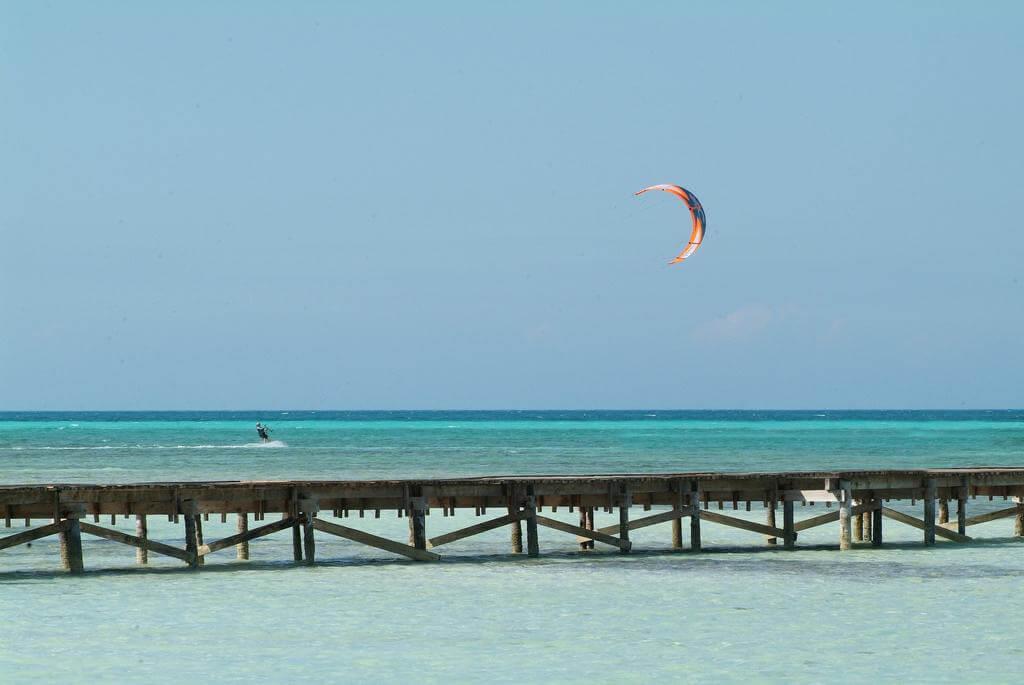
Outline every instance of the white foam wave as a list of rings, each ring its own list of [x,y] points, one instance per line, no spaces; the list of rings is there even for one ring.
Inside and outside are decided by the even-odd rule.
[[[218,449],[260,449],[289,447],[286,442],[279,440],[265,442],[237,444],[211,444],[189,445],[144,445],[140,444],[130,445],[71,446],[23,446],[1,447],[0,451],[20,451],[29,450],[52,451],[88,451],[111,450],[195,450]]]

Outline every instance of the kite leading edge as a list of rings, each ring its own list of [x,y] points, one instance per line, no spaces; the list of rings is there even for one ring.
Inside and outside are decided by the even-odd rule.
[[[693,254],[703,241],[706,231],[706,220],[704,211],[700,202],[694,194],[678,185],[661,184],[645,188],[635,193],[636,196],[652,190],[660,190],[671,193],[685,202],[692,215],[692,229],[689,241],[681,253],[668,264],[675,264],[681,262]]]

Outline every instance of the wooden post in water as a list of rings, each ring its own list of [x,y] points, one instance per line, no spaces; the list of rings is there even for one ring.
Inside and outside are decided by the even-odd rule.
[[[313,523],[314,513],[309,511],[302,512],[302,522],[305,564],[313,564],[315,559],[315,543]]]
[[[412,546],[417,549],[426,550],[425,519],[427,504],[426,498],[422,496],[410,497],[410,502],[412,506],[412,516],[410,517],[413,537]]]
[[[881,547],[883,540],[883,532],[882,523],[883,519],[882,506],[882,499],[876,498],[872,500],[875,507],[871,512],[872,520],[871,543],[873,547]]]
[[[187,557],[186,563],[193,569],[198,568],[199,563],[196,540],[196,525],[195,506],[193,502],[189,501],[181,502],[181,514],[184,514],[184,524],[185,546]]]
[[[966,535],[966,506],[969,493],[969,481],[967,476],[960,478],[960,484],[957,495],[957,519],[958,533],[962,535]]]
[[[794,504],[792,500],[784,499],[783,504],[783,520],[784,542],[784,547],[791,550],[795,548],[796,537],[794,515]]]
[[[1016,497],[1017,507],[1017,511],[1015,517],[1014,535],[1017,537],[1024,537],[1024,497]]]
[[[85,505],[69,505],[65,520],[66,527],[67,553],[67,570],[74,574],[82,573],[84,569],[81,534],[79,519],[85,514]]]
[[[863,539],[867,541],[873,540],[872,526],[873,518],[873,511],[866,511],[861,514],[863,530]],[[861,500],[869,502],[872,500]]]
[[[136,536],[144,541],[148,540],[148,525],[146,515],[142,514],[136,514]],[[138,564],[143,565],[148,564],[148,550],[144,547],[136,547],[136,559]]]
[[[776,514],[777,492],[773,490],[768,495],[769,498],[766,505],[766,525],[775,528],[776,526]],[[777,537],[766,536],[766,543],[769,545],[777,545]]]
[[[948,499],[944,497],[938,501],[938,524],[944,524],[949,522],[949,504]]]
[[[512,552],[515,554],[523,554],[522,535],[522,523],[518,518],[510,525],[511,533],[511,540]],[[514,506],[509,505],[508,510],[509,515],[519,516],[519,508],[518,503]],[[581,507],[581,515],[583,510]]]
[[[319,510],[318,500],[306,498],[299,501],[301,525],[303,534],[304,555],[306,564],[313,564],[315,560],[315,542],[313,520]]]
[[[682,518],[674,518],[672,521],[672,548],[677,551],[683,549],[682,530]],[[683,488],[683,483],[678,481],[674,484],[675,490],[675,502],[674,506],[677,512],[681,512],[685,508]]]
[[[533,486],[529,486],[526,498],[525,512],[527,535],[527,554],[531,557],[539,557],[539,546],[537,520],[536,499]]]
[[[588,530],[592,529],[588,526],[587,508],[582,506],[579,509],[579,527]],[[589,544],[592,540],[581,538],[577,538],[580,550],[583,551],[589,549]]]
[[[202,516],[198,514],[194,516],[195,522],[195,532],[197,551],[198,548],[203,546],[204,542],[203,535],[203,527],[202,529],[203,521]],[[197,562],[200,566],[205,564],[205,557],[197,554]]]
[[[631,494],[627,488],[623,487],[619,500],[619,538],[624,541],[629,541],[629,512],[632,502],[632,498]],[[629,546],[620,546],[619,551],[623,554],[629,553]]]
[[[858,514],[853,517],[853,541],[858,542],[862,542],[864,539],[863,515]],[[857,505],[861,504],[861,500],[856,500]]]
[[[936,501],[936,483],[934,479],[928,477],[925,484],[925,492],[923,505],[924,509],[923,515],[924,529],[924,543],[927,545],[935,545],[935,539],[936,513],[935,507]]]
[[[236,545],[236,556],[238,560],[249,560],[249,544],[247,540]],[[239,534],[245,534],[248,530],[248,519],[246,513],[237,513],[237,520],[236,529]]]
[[[852,547],[851,538],[851,519],[852,495],[849,482],[845,481],[840,481],[840,491],[841,495],[839,523],[840,521],[840,550],[848,550]]]
[[[690,524],[690,545],[691,551],[697,552],[701,551],[702,547],[700,516],[700,510],[701,490],[699,481],[695,480],[690,482],[690,505],[691,509]]]

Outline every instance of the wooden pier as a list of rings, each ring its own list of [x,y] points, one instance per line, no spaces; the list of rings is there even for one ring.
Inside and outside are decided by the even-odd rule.
[[[684,521],[689,522],[689,551],[702,551],[701,530],[704,524],[730,526],[756,535],[760,543],[795,549],[801,531],[838,522],[838,548],[845,551],[856,545],[882,546],[884,519],[920,529],[924,545],[935,545],[937,537],[955,543],[970,543],[969,526],[1003,518],[1014,518],[1013,536],[1024,537],[1024,468],[971,468],[957,469],[779,473],[699,473],[505,477],[417,480],[357,481],[257,481],[189,482],[104,485],[69,484],[0,486],[0,513],[7,528],[21,521],[29,529],[0,538],[0,551],[57,534],[63,568],[75,574],[84,570],[82,535],[96,536],[135,547],[137,563],[146,564],[151,553],[172,557],[195,569],[214,553],[234,548],[237,559],[249,559],[249,541],[290,530],[295,562],[315,563],[317,533],[339,537],[419,561],[440,561],[438,549],[490,530],[508,526],[512,553],[523,554],[523,527],[526,531],[526,555],[539,557],[538,527],[545,527],[573,536],[580,550],[592,549],[597,542],[627,554],[632,550],[631,531],[658,524],[671,524],[671,549],[682,550]],[[452,516],[456,510],[471,510],[481,522],[429,538],[427,515]],[[409,540],[397,541],[370,532],[372,521],[386,515],[408,518]],[[181,526],[180,546],[149,539],[147,517],[164,516]],[[211,515],[237,518],[237,533],[218,540],[205,540],[202,525]],[[1006,501],[1002,507],[969,518],[967,503],[978,498]],[[102,517],[134,517],[135,535],[99,525]],[[594,513],[618,513],[618,524],[596,529]],[[763,524],[726,512],[763,510]],[[796,510],[823,503],[825,512],[797,518]],[[893,501],[920,508],[920,518],[890,507]],[[560,509],[571,514],[572,523],[549,516]],[[950,521],[950,502],[955,504],[955,519]]]

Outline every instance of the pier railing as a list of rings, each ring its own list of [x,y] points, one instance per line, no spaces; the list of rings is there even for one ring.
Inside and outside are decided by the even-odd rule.
[[[0,515],[6,528],[23,521],[28,530],[0,537],[0,551],[49,536],[59,536],[62,567],[72,572],[84,571],[82,533],[135,547],[137,562],[147,564],[150,553],[169,556],[197,569],[211,554],[234,547],[238,559],[249,559],[249,541],[290,530],[295,562],[315,563],[317,531],[420,561],[440,561],[439,548],[497,528],[509,527],[512,553],[522,554],[524,526],[527,556],[539,556],[538,526],[575,536],[579,549],[592,549],[597,542],[628,554],[632,548],[630,531],[670,522],[672,550],[683,550],[683,521],[689,522],[689,551],[702,551],[701,528],[705,523],[728,526],[759,535],[763,543],[793,550],[802,531],[838,522],[838,548],[845,551],[856,544],[883,545],[883,519],[920,529],[924,545],[934,545],[937,538],[957,543],[969,543],[968,527],[1002,518],[1014,518],[1013,535],[1024,538],[1024,468],[954,469],[776,473],[700,473],[506,477],[369,481],[249,481],[152,483],[110,485],[70,484],[0,486]],[[448,517],[458,510],[472,510],[480,523],[428,538],[426,518],[433,511]],[[164,516],[181,527],[181,547],[148,539],[148,517]],[[366,530],[385,513],[408,519],[408,541],[391,540]],[[203,524],[211,515],[237,518],[237,533],[212,542],[204,539]],[[1007,501],[1004,507],[968,518],[968,502],[979,497]],[[135,536],[98,524],[108,515],[113,525],[119,516],[135,518]],[[618,512],[618,525],[595,528],[595,511]],[[796,508],[823,504],[826,512],[797,519]],[[763,510],[763,524],[724,512]],[[920,518],[888,506],[893,501],[920,507]],[[544,515],[567,509],[578,525]],[[955,520],[950,521],[950,503],[956,506]]]

